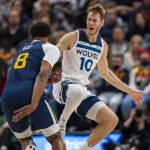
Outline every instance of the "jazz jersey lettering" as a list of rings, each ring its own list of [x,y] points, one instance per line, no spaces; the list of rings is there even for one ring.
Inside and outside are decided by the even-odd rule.
[[[63,62],[62,66],[63,72],[63,79],[70,79],[79,84],[84,85],[88,84],[88,80],[89,76],[95,67],[101,57],[101,56],[103,49],[103,40],[99,35],[97,38],[96,42],[92,43],[89,42],[87,38],[84,30],[78,30],[76,31],[77,37],[77,39],[75,44],[71,50],[68,50],[64,51],[63,56]]]

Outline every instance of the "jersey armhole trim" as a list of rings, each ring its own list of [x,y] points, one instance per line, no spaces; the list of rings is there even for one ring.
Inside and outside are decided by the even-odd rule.
[[[73,32],[76,32],[76,41],[72,48],[70,50],[75,48],[79,40],[79,30],[77,30]]]
[[[101,36],[102,48],[102,52],[104,49],[104,41],[102,37]]]

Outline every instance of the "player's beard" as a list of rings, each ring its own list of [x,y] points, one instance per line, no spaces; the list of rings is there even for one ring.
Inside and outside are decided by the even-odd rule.
[[[97,35],[99,33],[100,29],[100,27],[98,27],[92,30],[88,29],[86,30],[88,30],[88,34],[91,36]]]

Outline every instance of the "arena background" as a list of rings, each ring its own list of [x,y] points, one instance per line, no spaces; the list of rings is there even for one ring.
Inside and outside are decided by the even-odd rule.
[[[143,90],[145,95],[144,98],[144,105],[140,108],[135,107],[131,99],[125,94],[111,86],[99,76],[97,69],[95,69],[90,77],[90,83],[87,85],[88,89],[98,96],[102,100],[117,114],[120,120],[119,123],[114,132],[97,145],[94,150],[148,150],[150,133],[150,116],[149,112],[150,104],[150,0],[71,0],[0,0],[0,100],[11,63],[16,52],[19,47],[30,40],[28,33],[29,26],[33,23],[40,21],[47,22],[51,28],[51,43],[56,44],[59,39],[66,33],[77,29],[86,28],[86,14],[88,7],[95,5],[97,3],[101,3],[106,10],[105,23],[99,34],[106,40],[109,45],[109,58],[108,56],[109,66],[122,81],[135,88]],[[68,150],[77,150],[95,125],[94,122],[87,120],[83,121],[74,114],[73,114],[67,125],[67,144]],[[10,131],[4,115],[0,108],[0,150],[21,150],[20,145]],[[49,98],[49,102],[53,107],[59,119],[59,117],[63,108],[63,105],[57,104],[52,95],[52,86],[50,83],[45,90]],[[38,133],[34,132],[34,139],[40,150],[44,150],[50,149],[50,147],[43,137]],[[33,124],[32,127],[34,129]]]

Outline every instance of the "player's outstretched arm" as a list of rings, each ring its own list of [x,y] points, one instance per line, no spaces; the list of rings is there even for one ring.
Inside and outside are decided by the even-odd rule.
[[[143,99],[143,91],[137,90],[134,89],[130,87],[119,79],[108,67],[107,56],[108,51],[108,47],[106,43],[104,45],[104,49],[102,55],[102,56],[97,65],[98,67],[98,69],[102,77],[103,78],[109,83],[115,87],[119,89],[124,92],[128,93],[129,95],[135,103],[135,104],[139,106],[142,105]]]
[[[77,37],[76,32],[70,32],[66,34],[59,40],[59,41],[56,46],[57,46],[57,47],[60,51],[61,52],[62,52],[66,50],[70,50],[74,45]]]
[[[30,114],[34,111],[35,111],[38,105],[40,98],[41,97],[44,90],[47,84],[48,79],[48,75],[49,73],[52,69],[52,67],[47,61],[43,60],[41,66],[39,74],[37,75],[33,90],[32,99],[31,104],[29,105],[27,105],[15,111],[15,113],[18,113],[13,117],[13,121],[16,122],[17,122],[26,116]]]

